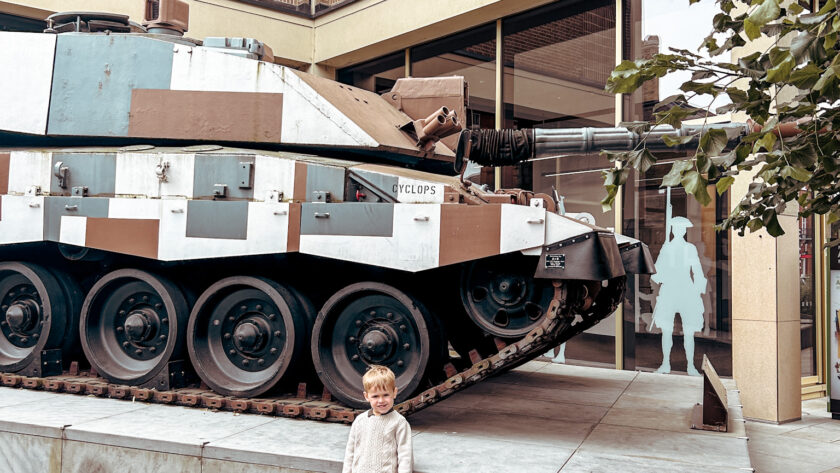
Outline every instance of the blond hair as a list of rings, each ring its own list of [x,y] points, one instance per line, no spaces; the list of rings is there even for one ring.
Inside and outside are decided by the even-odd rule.
[[[379,365],[371,365],[366,373],[364,374],[362,379],[365,392],[370,392],[374,389],[379,388],[384,389],[391,392],[395,391],[395,375],[389,368]]]

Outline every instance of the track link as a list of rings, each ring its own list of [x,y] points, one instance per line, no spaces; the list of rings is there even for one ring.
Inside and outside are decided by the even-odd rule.
[[[366,411],[348,407],[333,400],[327,390],[320,396],[307,394],[306,385],[301,383],[296,394],[266,398],[239,398],[220,395],[203,386],[164,391],[109,383],[93,373],[76,371],[72,367],[70,372],[61,375],[46,377],[32,377],[10,374],[0,376],[3,386],[59,392],[164,404],[307,419],[328,422],[351,423],[357,415]],[[395,406],[396,411],[409,416],[489,377],[536,358],[572,335],[584,330],[599,320],[578,319],[573,312],[573,305],[567,302],[568,286],[560,281],[554,281],[554,295],[543,321],[520,340],[500,348],[499,352],[486,358],[475,357],[471,367],[451,375],[446,380]],[[607,305],[606,314],[612,313],[623,298],[623,279],[620,288],[609,301],[602,301]],[[572,334],[566,330],[572,327]]]

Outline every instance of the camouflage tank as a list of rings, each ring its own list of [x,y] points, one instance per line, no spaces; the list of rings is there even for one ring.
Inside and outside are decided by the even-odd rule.
[[[465,158],[503,160],[514,148],[517,158],[537,152],[532,131],[514,145],[478,131],[460,133],[467,88],[462,78],[402,79],[384,97],[272,63],[270,50],[256,40],[237,38],[186,39],[181,2],[151,2],[144,27],[113,14],[67,13],[52,15],[46,34],[0,32],[0,69],[10,72],[0,77],[0,277],[0,368],[4,383],[114,396],[128,395],[167,402],[212,389],[225,405],[332,420],[342,406],[363,407],[361,376],[370,364],[388,365],[397,375],[399,409],[409,414],[479,380],[532,359],[610,315],[622,300],[626,273],[652,273],[653,267],[644,244],[558,214],[555,197],[516,189],[490,192],[461,178]],[[329,402],[319,409],[291,409],[276,397],[302,383],[323,384]]]

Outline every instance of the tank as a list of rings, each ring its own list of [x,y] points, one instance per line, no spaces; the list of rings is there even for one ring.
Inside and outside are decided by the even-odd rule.
[[[364,404],[361,377],[370,364],[388,365],[396,374],[398,409],[408,415],[483,379],[533,359],[611,315],[623,299],[626,274],[654,272],[646,245],[559,213],[556,197],[517,189],[491,192],[462,178],[467,159],[502,164],[511,149],[523,149],[511,162],[537,152],[532,132],[511,132],[504,136],[525,136],[525,144],[500,148],[492,132],[461,131],[467,91],[463,78],[403,79],[382,96],[272,63],[270,50],[257,40],[241,38],[186,39],[183,2],[151,2],[144,27],[120,15],[73,12],[53,15],[45,34],[0,32],[0,70],[0,81],[0,210],[0,365],[4,384],[104,395],[346,421]],[[318,403],[306,395],[319,392]]]

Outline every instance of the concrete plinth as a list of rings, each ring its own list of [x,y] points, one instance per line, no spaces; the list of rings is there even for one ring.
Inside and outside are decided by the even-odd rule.
[[[416,473],[631,471],[734,472],[750,466],[737,390],[728,392],[732,420],[728,434],[690,430],[690,410],[702,397],[702,378],[621,371],[530,362],[511,372],[486,381],[409,418],[413,432]],[[345,425],[206,410],[4,388],[0,388],[0,470],[18,473],[78,473],[90,471],[232,473],[278,473],[340,472],[349,427]]]

